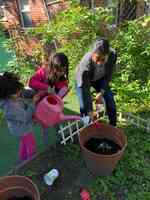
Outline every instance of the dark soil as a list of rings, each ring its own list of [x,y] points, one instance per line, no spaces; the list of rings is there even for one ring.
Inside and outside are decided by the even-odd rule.
[[[93,138],[95,137],[91,138],[86,142],[84,146],[90,151],[98,154],[109,155],[111,155],[118,152],[118,151],[122,149],[121,148],[118,144],[111,140],[106,138]]]
[[[41,199],[44,200],[80,200],[80,192],[81,188],[86,188],[86,190],[88,186],[95,177],[88,171],[84,163],[80,150],[79,144],[67,144],[66,146],[60,145],[59,145],[55,147],[51,147],[46,151],[30,163],[25,166],[16,173],[18,174],[27,176],[38,186],[39,192],[40,190]],[[59,177],[56,179],[51,189],[44,183],[43,178],[44,174],[50,171],[53,168],[57,168],[60,173]]]
[[[15,196],[8,199],[9,200],[33,200],[31,197],[27,196],[21,197],[17,197]]]

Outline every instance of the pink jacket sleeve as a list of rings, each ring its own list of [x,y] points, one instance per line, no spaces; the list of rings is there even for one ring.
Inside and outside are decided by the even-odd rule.
[[[62,81],[58,81],[57,83],[56,81],[54,85],[57,90],[59,90],[65,86],[66,87],[68,87],[68,81],[66,80]]]
[[[67,94],[69,90],[68,81],[66,80],[64,81],[60,81],[55,83],[54,85],[55,87],[58,91],[57,95],[61,97],[62,98],[67,95]]]
[[[47,81],[46,78],[46,72],[43,67],[42,67],[38,69],[34,75],[30,78],[29,83],[29,87],[33,88],[31,89],[40,90],[47,90],[49,85],[47,85],[49,84],[45,82]]]

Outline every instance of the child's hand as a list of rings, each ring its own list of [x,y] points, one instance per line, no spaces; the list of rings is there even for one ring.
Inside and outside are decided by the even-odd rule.
[[[40,100],[40,96],[41,95],[37,94],[33,96],[32,100],[33,104],[35,104]]]
[[[51,69],[52,70],[49,70],[48,74],[47,79],[51,81],[51,80],[55,80],[56,76],[55,74],[55,70]]]
[[[54,73],[53,72],[49,72],[48,76],[48,80],[50,80],[54,78]]]
[[[55,92],[54,86],[53,88],[49,86],[48,89],[48,93],[50,93],[54,94]]]

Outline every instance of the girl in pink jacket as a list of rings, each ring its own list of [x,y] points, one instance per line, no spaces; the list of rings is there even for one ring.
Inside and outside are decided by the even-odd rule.
[[[37,92],[44,91],[47,93],[53,92],[52,91],[53,88],[54,90],[54,91],[58,96],[62,98],[67,94],[69,90],[68,85],[68,70],[69,64],[67,56],[63,53],[56,53],[51,56],[46,64],[40,67],[30,79],[29,82],[29,87],[36,91]],[[47,145],[48,145],[48,128],[42,127],[43,136],[44,144]],[[56,127],[56,131],[58,128],[59,127]]]
[[[29,82],[29,86],[37,92],[42,91],[50,92],[51,90],[51,88],[53,88],[55,92],[59,97],[63,98],[67,93],[69,89],[68,88],[68,70],[69,64],[67,56],[63,53],[56,53],[51,56],[50,57],[48,63],[40,67],[30,79]]]

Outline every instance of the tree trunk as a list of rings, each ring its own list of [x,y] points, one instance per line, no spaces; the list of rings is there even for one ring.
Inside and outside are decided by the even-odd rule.
[[[145,1],[143,0],[137,0],[137,4],[136,15],[137,18],[143,16],[145,11]]]

